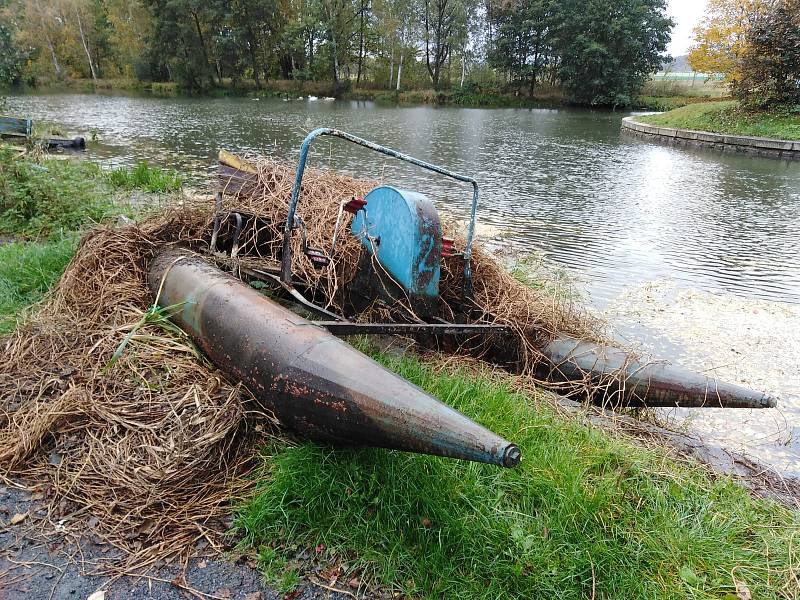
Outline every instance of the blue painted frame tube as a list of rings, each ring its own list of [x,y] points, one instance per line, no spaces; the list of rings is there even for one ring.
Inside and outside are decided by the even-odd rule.
[[[333,128],[318,128],[308,134],[301,145],[300,156],[292,191],[287,219],[284,230],[282,253],[281,278],[284,283],[291,285],[291,234],[294,224],[295,213],[299,198],[301,185],[310,145],[316,138],[325,135],[334,136],[381,153],[415,165],[462,182],[469,183],[473,186],[473,196],[471,208],[471,214],[464,253],[464,299],[472,297],[471,264],[471,254],[476,218],[479,191],[478,184],[473,178],[453,172],[449,170],[392,149]]]

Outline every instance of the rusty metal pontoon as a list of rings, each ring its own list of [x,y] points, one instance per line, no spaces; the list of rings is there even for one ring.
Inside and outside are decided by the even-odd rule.
[[[257,269],[240,262],[236,269],[243,277],[268,282],[288,299],[321,319],[308,321],[196,257],[174,250],[164,251],[156,258],[150,272],[150,285],[162,306],[182,305],[174,320],[187,331],[217,366],[244,383],[287,425],[306,436],[342,443],[370,445],[447,456],[510,467],[520,462],[519,448],[463,416],[387,370],[336,337],[358,334],[400,334],[453,343],[513,335],[505,326],[469,322],[470,314],[463,314],[464,323],[447,322],[438,314],[440,265],[444,256],[463,257],[463,306],[469,307],[472,294],[471,255],[479,193],[478,183],[474,179],[333,128],[313,130],[303,142],[281,240],[279,263]],[[329,265],[334,254],[305,244],[305,224],[296,216],[310,144],[320,136],[336,137],[472,186],[470,217],[464,249],[457,253],[453,241],[444,237],[435,205],[421,193],[380,185],[365,196],[342,201],[333,238],[334,249],[344,210],[352,214],[349,233],[362,243],[364,260],[360,262],[348,308],[355,315],[367,305],[358,302],[380,298],[390,305],[401,298],[412,306],[400,323],[359,323],[316,304],[296,287],[292,271],[292,236],[300,230],[304,254],[317,266]],[[543,375],[554,381],[604,381],[594,401],[621,406],[669,406],[747,408],[775,407],[775,398],[664,363],[640,363],[618,348],[595,345],[562,335],[542,345]],[[221,190],[217,196],[210,252],[219,253],[223,247],[234,258],[247,251],[241,245],[242,230],[258,222],[259,216],[223,211],[222,192],[242,192],[257,182],[257,173],[232,154],[220,153]]]
[[[215,365],[231,376],[244,382],[257,398],[285,425],[306,437],[340,444],[374,446],[450,457],[511,467],[519,463],[521,456],[519,448],[435,399],[333,335],[266,297],[251,287],[211,266],[200,257],[182,250],[170,249],[157,254],[149,273],[149,284],[162,306],[181,306],[171,318],[187,332]]]

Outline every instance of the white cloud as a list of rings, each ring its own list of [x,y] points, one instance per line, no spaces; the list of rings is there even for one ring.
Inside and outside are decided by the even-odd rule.
[[[678,56],[687,53],[688,49],[693,43],[692,31],[701,19],[705,11],[707,4],[707,0],[668,0],[667,12],[676,24],[672,31],[672,38],[667,50],[673,56]]]

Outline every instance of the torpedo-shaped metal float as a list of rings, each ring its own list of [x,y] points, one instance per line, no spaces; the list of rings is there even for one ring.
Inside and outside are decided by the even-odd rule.
[[[478,199],[478,183],[472,178],[335,129],[322,127],[309,133],[302,145],[283,235],[280,267],[269,272],[240,269],[246,275],[281,285],[294,301],[325,319],[315,323],[338,335],[400,334],[453,341],[457,347],[472,339],[492,340],[499,364],[514,364],[513,341],[503,342],[515,334],[502,326],[446,322],[438,312],[440,264],[445,256],[463,257],[464,306],[469,306],[472,287],[471,253]],[[344,315],[333,314],[304,297],[293,284],[291,237],[296,230],[304,230],[305,224],[294,216],[300,199],[304,170],[311,143],[320,136],[333,136],[473,187],[466,238],[461,252],[454,253],[454,242],[444,237],[436,208],[424,194],[384,185],[375,188],[364,197],[343,202],[339,209],[353,214],[349,233],[361,241],[365,252],[356,275],[345,291],[347,314],[356,315],[378,298],[389,305],[410,304],[415,323],[362,323],[348,321]],[[599,345],[558,334],[539,348],[543,358],[539,370],[543,380],[576,383],[582,392],[593,391],[592,401],[613,406],[759,408],[775,407],[778,400],[760,392],[714,379],[664,361],[645,362],[619,348]],[[242,224],[257,222],[256,216],[222,211],[222,194],[248,194],[258,183],[258,171],[234,155],[220,151],[219,174],[220,189],[210,250],[217,253],[221,224],[226,221],[231,237],[224,246],[233,258],[240,252],[240,239],[244,237]],[[304,252],[313,262],[329,260],[326,250],[304,246]],[[333,233],[333,247],[339,231],[340,218]]]
[[[188,334],[211,361],[225,373],[245,383],[264,406],[272,411],[282,423],[305,437],[342,444],[380,447],[450,457],[511,467],[519,463],[521,455],[519,448],[471,420],[380,365],[331,333],[281,306],[239,280],[216,269],[201,258],[186,251],[173,249],[161,252],[153,260],[149,273],[149,286],[161,307],[177,307],[172,319]]]
[[[777,404],[777,399],[761,392],[719,380],[664,361],[645,362],[637,359],[619,348],[598,345],[561,335],[543,346],[540,350],[548,360],[542,367],[542,375],[549,380],[563,382],[592,380],[603,391],[598,399],[601,404],[631,406],[705,408],[774,408]]]

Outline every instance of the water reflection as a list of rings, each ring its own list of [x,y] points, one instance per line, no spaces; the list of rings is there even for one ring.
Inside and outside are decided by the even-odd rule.
[[[586,280],[592,302],[601,306],[619,294],[623,286],[656,279],[670,279],[682,286],[742,296],[800,303],[800,268],[797,248],[800,241],[800,164],[663,146],[620,135],[621,114],[563,109],[462,109],[425,107],[395,108],[360,102],[324,102],[236,99],[166,99],[109,95],[36,95],[9,98],[10,111],[63,124],[66,128],[84,133],[95,127],[102,142],[91,149],[92,156],[111,166],[145,159],[192,171],[198,179],[209,176],[219,147],[294,158],[304,133],[320,125],[335,126],[475,176],[481,183],[480,221],[510,232],[503,240],[523,251],[542,251]],[[326,140],[317,145],[311,164],[334,167],[356,175],[392,181],[429,193],[446,212],[462,217],[468,213],[469,189],[358,148]]]

